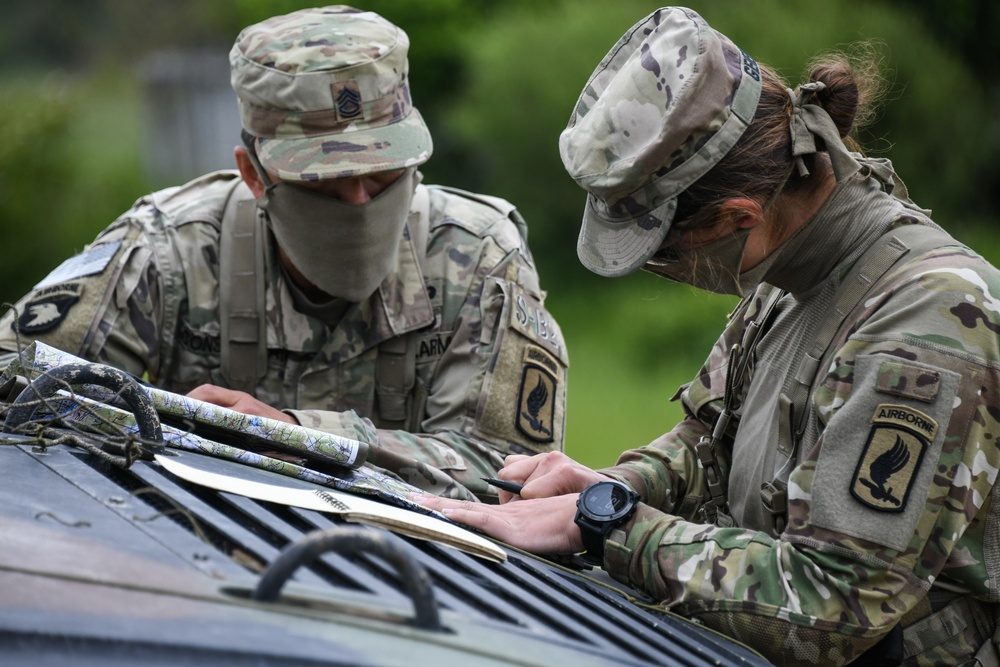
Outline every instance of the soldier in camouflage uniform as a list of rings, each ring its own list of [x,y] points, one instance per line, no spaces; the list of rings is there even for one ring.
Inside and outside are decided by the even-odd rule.
[[[229,56],[247,145],[236,149],[237,170],[219,172],[143,197],[82,252],[45,277],[0,323],[0,349],[11,352],[35,339],[79,356],[117,366],[168,390],[372,442],[368,462],[391,471],[431,493],[495,501],[495,492],[481,481],[503,465],[504,455],[562,450],[567,357],[559,327],[545,308],[522,217],[508,201],[421,183],[417,168],[432,155],[431,137],[408,92],[406,33],[376,14],[337,5],[275,17],[241,31]]]
[[[991,494],[1000,463],[1000,271],[940,229],[910,198],[888,162],[866,158],[844,146],[859,107],[859,77],[845,59],[830,58],[813,67],[809,82],[791,90],[687,8],[665,8],[651,14],[623,37],[588,81],[559,144],[566,169],[589,193],[578,249],[582,263],[599,275],[619,276],[641,268],[701,288],[744,296],[698,376],[678,393],[687,419],[647,446],[624,453],[614,467],[594,472],[559,454],[509,458],[499,477],[524,484],[518,501],[482,508],[454,501],[422,497],[421,502],[524,548],[543,553],[579,552],[595,533],[597,546],[587,549],[611,576],[644,591],[660,603],[751,646],[778,664],[997,665],[997,618],[1000,607],[1000,509]],[[623,482],[621,519],[609,519],[597,534],[575,504],[609,481]]]

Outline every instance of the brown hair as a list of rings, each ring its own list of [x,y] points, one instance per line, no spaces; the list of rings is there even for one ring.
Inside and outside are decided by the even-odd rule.
[[[674,220],[684,228],[706,226],[715,222],[717,208],[726,200],[742,197],[762,202],[768,202],[788,178],[783,191],[793,192],[807,189],[813,185],[809,177],[789,176],[793,168],[789,128],[792,106],[786,84],[771,68],[761,65],[762,91],[754,119],[735,146],[708,172],[680,195]],[[871,111],[882,90],[881,64],[875,44],[864,42],[853,46],[850,53],[831,53],[820,56],[809,65],[808,81],[822,81],[826,88],[814,94],[810,102],[822,106],[830,116],[849,149],[861,150],[851,135],[872,117]],[[812,174],[816,155],[803,156],[807,167]]]

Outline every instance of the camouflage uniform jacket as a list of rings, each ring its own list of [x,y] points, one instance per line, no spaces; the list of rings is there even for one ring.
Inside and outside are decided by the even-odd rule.
[[[335,327],[296,309],[269,235],[266,269],[267,371],[254,392],[258,399],[292,414],[304,425],[352,436],[378,437],[368,460],[431,492],[468,498],[469,490],[486,499],[496,494],[479,479],[494,474],[508,453],[529,453],[562,448],[567,357],[558,323],[545,311],[533,260],[513,218],[474,195],[431,186],[426,254],[420,258],[407,232],[401,239],[396,268],[368,301],[350,305]],[[226,170],[142,198],[65,267],[59,268],[18,303],[22,344],[33,338],[77,355],[123,368],[167,390],[184,393],[205,382],[227,386],[220,371],[219,263],[220,226],[225,203],[239,176]],[[381,430],[374,389],[374,376],[380,343],[401,336],[417,336],[410,430]],[[0,324],[0,349],[15,350],[12,312]],[[525,402],[540,383],[549,395],[527,407]]]
[[[884,193],[872,178],[842,184],[816,217],[793,240],[795,251],[783,255],[768,278],[787,290],[761,340],[743,388],[742,416],[726,450],[716,452],[736,527],[699,523],[698,507],[707,497],[706,475],[692,448],[710,430],[724,394],[729,351],[760,312],[766,284],[737,309],[696,380],[679,394],[688,417],[648,446],[625,453],[607,473],[635,488],[644,499],[633,519],[612,533],[606,543],[605,568],[616,578],[645,591],[664,604],[753,647],[778,664],[847,664],[899,626],[907,664],[963,664],[991,637],[1000,595],[1000,555],[996,535],[1000,512],[991,495],[1000,460],[1000,272],[959,242],[904,258],[890,269],[841,324],[807,402],[806,430],[788,459],[776,450],[780,431],[792,418],[779,397],[821,322],[831,316],[832,294],[862,252],[887,231],[905,224],[932,224],[921,212]],[[778,533],[761,501],[761,485],[777,476],[788,480],[787,525]],[[928,615],[943,608],[948,618]]]

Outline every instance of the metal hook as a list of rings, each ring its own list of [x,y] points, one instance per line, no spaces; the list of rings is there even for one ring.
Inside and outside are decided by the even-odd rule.
[[[323,553],[330,551],[343,555],[369,553],[384,559],[395,567],[406,590],[414,604],[415,617],[412,622],[416,627],[432,631],[441,631],[440,617],[430,578],[425,568],[376,531],[355,527],[338,526],[330,529],[314,531],[287,546],[263,573],[251,597],[256,601],[275,602],[283,586],[297,568],[312,561]]]

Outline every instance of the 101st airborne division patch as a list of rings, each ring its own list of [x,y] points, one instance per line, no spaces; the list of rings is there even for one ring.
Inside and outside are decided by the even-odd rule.
[[[926,449],[936,436],[938,424],[926,414],[907,406],[891,404],[879,404],[871,420],[872,425],[867,442],[861,454],[851,484],[851,494],[860,502],[873,509],[885,512],[903,512],[907,499]]]

